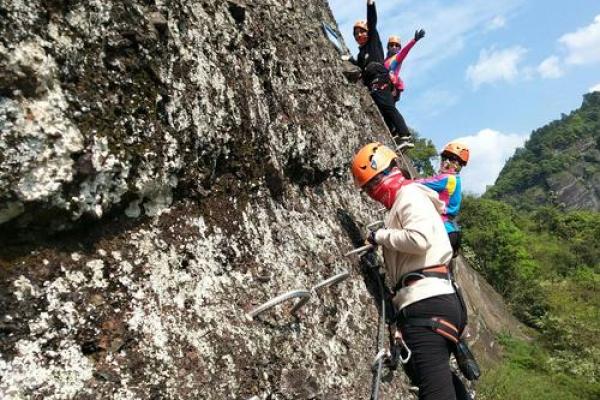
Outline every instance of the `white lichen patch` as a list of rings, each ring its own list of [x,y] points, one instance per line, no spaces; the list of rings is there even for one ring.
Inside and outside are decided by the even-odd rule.
[[[0,140],[0,152],[4,155],[0,164],[0,188],[10,187],[12,194],[19,202],[0,203],[0,209],[7,209],[11,212],[2,212],[2,218],[5,222],[19,215],[24,202],[52,200],[60,203],[61,209],[66,207],[59,193],[63,184],[73,180],[73,160],[70,155],[83,150],[83,138],[79,131],[64,115],[69,107],[65,96],[56,78],[57,66],[53,58],[44,51],[42,41],[30,41],[20,43],[9,49],[0,47],[0,57],[7,60],[6,65],[12,73],[14,80],[26,80],[30,86],[28,90],[35,90],[35,96],[22,99],[21,101],[7,100],[0,103],[0,120],[11,121],[3,123],[3,140]],[[17,182],[8,186],[7,182]]]
[[[74,203],[74,210],[73,219],[79,218],[83,214],[93,215],[97,218],[101,218],[106,210],[108,210],[112,205],[120,202],[121,198],[128,190],[127,178],[129,177],[130,167],[129,163],[121,161],[109,151],[107,138],[95,136],[91,152],[91,163],[95,174],[80,184],[80,190],[78,196],[71,197],[71,202]]]
[[[69,399],[81,392],[87,381],[93,377],[93,367],[89,360],[81,354],[79,348],[75,343],[66,340],[61,342],[57,351],[53,352],[53,356],[58,356],[57,360],[49,361],[49,351],[41,349],[41,342],[23,340],[18,342],[17,347],[18,355],[9,362],[5,361],[0,356],[0,374],[3,378],[0,382],[0,398],[10,400],[29,398],[32,393],[45,393],[44,399]]]
[[[4,148],[7,161],[17,165],[27,166],[20,171],[20,178],[16,186],[16,196],[23,201],[39,201],[47,199],[58,192],[64,182],[70,182],[73,177],[73,161],[70,155],[83,149],[83,141],[80,132],[62,115],[68,106],[59,85],[44,98],[27,102],[21,105],[14,127],[6,134],[20,136],[17,148]]]
[[[118,281],[126,288],[131,288],[133,283],[132,279],[131,274],[133,267],[129,262],[124,260],[119,263],[117,277]]]
[[[92,273],[92,276],[88,284],[92,287],[97,288],[104,288],[108,286],[108,282],[104,277],[104,261],[99,259],[97,260],[93,260],[86,263],[86,267],[90,269]]]
[[[0,44],[0,59],[3,59],[2,67],[4,68],[3,74],[10,74],[12,79],[16,82],[22,80],[36,80],[34,89],[38,94],[46,92],[56,84],[55,76],[57,69],[56,64],[52,58],[48,56],[42,46],[47,46],[48,42],[40,41],[33,41],[23,42],[13,47],[6,48],[3,44]]]
[[[65,279],[69,281],[73,286],[74,287],[80,287],[85,286],[85,284],[88,280],[83,272],[78,270],[70,270],[68,271],[64,271],[65,275]]]
[[[22,301],[29,297],[38,297],[39,293],[38,289],[34,287],[29,279],[22,275],[12,283],[16,288],[14,294],[18,301]]]

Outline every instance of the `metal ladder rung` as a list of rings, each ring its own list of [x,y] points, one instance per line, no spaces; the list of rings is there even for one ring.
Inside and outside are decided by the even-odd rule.
[[[284,293],[270,300],[258,307],[257,307],[249,312],[249,315],[253,318],[277,305],[282,303],[288,300],[296,298],[300,298],[299,302],[294,306],[295,310],[302,302],[302,305],[307,302],[311,295],[311,292],[306,290],[296,290]]]

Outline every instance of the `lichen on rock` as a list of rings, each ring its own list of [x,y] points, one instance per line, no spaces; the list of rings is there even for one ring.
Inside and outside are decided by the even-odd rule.
[[[354,261],[341,256],[352,247],[336,216],[338,209],[348,210],[362,225],[379,218],[376,207],[357,192],[347,172],[351,154],[362,142],[391,140],[365,88],[347,81],[336,50],[321,32],[321,21],[334,22],[325,2],[319,0],[209,1],[67,1],[29,2],[0,0],[0,129],[0,385],[0,398],[110,399],[227,399],[364,398],[369,393],[377,314]],[[297,317],[290,316],[291,304],[284,304],[253,320],[246,313],[274,296],[294,289],[306,289],[342,271],[351,271],[350,279],[312,295]],[[409,396],[406,376],[398,375],[382,388],[386,394]]]

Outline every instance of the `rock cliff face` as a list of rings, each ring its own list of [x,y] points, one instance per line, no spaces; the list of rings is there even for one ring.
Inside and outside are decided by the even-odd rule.
[[[321,21],[335,24],[324,0],[204,1],[0,1],[0,398],[94,399],[181,398],[224,399],[251,399],[367,398],[370,388],[370,363],[374,354],[377,314],[353,261],[340,256],[351,247],[336,215],[343,208],[364,223],[378,218],[375,205],[358,195],[347,172],[350,157],[359,145],[372,140],[389,141],[383,124],[365,89],[346,81],[336,51],[321,32]],[[246,312],[275,295],[293,289],[307,288],[345,269],[352,272],[349,280],[315,294],[296,319],[290,316],[287,303],[252,322]],[[385,395],[407,393],[402,373],[383,387]],[[476,324],[475,336],[489,348],[495,331],[486,324]]]

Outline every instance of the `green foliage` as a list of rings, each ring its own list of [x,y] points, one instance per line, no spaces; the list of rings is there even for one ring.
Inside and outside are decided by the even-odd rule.
[[[466,253],[492,285],[504,295],[518,317],[541,334],[537,345],[544,356],[537,357],[530,353],[524,360],[533,360],[539,368],[531,370],[518,354],[521,345],[514,345],[510,360],[491,377],[498,389],[488,387],[487,398],[555,398],[551,397],[535,397],[534,391],[519,394],[519,383],[529,379],[534,388],[549,378],[554,379],[556,393],[562,393],[565,398],[594,398],[573,396],[569,390],[585,380],[597,386],[600,382],[600,347],[597,339],[600,335],[600,298],[597,294],[600,283],[600,247],[597,243],[600,236],[600,213],[577,211],[567,212],[557,207],[547,206],[526,211],[498,201],[467,196],[464,200],[461,215]]]
[[[596,382],[591,382],[586,376],[569,374],[565,369],[554,370],[549,367],[551,359],[550,354],[543,348],[535,344],[516,340],[508,336],[500,337],[500,342],[504,347],[506,355],[504,363],[497,367],[484,373],[478,388],[478,398],[482,400],[503,400],[507,399],[516,400],[576,400],[597,399],[600,394],[600,384]]]
[[[478,266],[485,277],[496,289],[515,305],[515,313],[527,323],[534,324],[536,318],[542,316],[545,310],[541,288],[536,282],[532,282],[532,278],[539,274],[539,265],[527,250],[527,236],[515,223],[518,217],[515,211],[511,206],[497,201],[485,199],[476,199],[469,196],[465,196],[462,207],[461,218],[465,243],[474,250]]]
[[[537,130],[532,133],[524,148],[518,149],[505,165],[495,183],[483,196],[492,199],[503,200],[520,208],[529,209],[539,205],[550,205],[556,200],[550,193],[551,189],[547,179],[567,170],[571,175],[580,178],[583,185],[591,185],[591,176],[600,176],[600,165],[597,152],[600,147],[600,93],[590,93],[585,95],[582,107],[568,115]]]
[[[507,357],[501,365],[484,375],[479,390],[480,398],[491,400],[502,399],[600,399],[600,297],[597,292],[600,285],[600,213],[585,211],[566,211],[557,193],[551,192],[551,185],[563,187],[578,179],[578,184],[590,187],[600,176],[600,92],[586,95],[581,108],[533,132],[525,147],[518,150],[505,166],[493,187],[480,199],[466,196],[461,213],[466,255],[496,289],[503,294],[519,318],[538,332],[540,336],[532,343],[519,342],[507,337],[502,338]]]
[[[414,141],[415,147],[408,152],[416,169],[421,176],[433,176],[435,173],[431,160],[437,156],[437,152],[431,140],[419,137],[419,136],[416,132],[412,132],[412,134],[415,139]]]
[[[554,207],[544,207],[535,210],[531,215],[531,219],[535,226],[529,229],[536,233],[551,232],[556,238],[555,244],[565,250],[557,257],[565,257],[559,262],[554,263],[559,267],[568,267],[561,272],[567,273],[583,266],[592,267],[596,272],[600,272],[600,247],[597,242],[600,237],[600,213],[584,211],[564,212]]]

